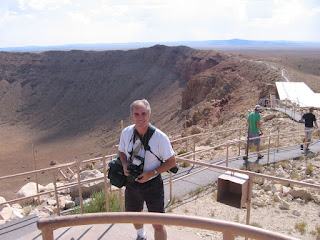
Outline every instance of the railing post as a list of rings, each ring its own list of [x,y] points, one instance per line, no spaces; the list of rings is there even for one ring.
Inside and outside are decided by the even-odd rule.
[[[247,208],[246,223],[246,225],[250,225],[250,218],[251,206],[252,190],[253,184],[252,177],[249,176],[248,187]]]
[[[81,185],[80,172],[80,162],[77,158],[76,161],[77,170],[78,182],[78,188],[79,196],[80,204],[81,212],[83,215],[84,211],[83,206],[82,189]]]
[[[239,138],[238,151],[238,155],[240,155],[241,141],[240,143],[241,137],[241,129],[240,127],[239,134]]]
[[[43,229],[42,230],[42,239],[47,240],[54,240],[54,238],[53,229],[48,227]]]
[[[186,152],[188,152],[188,139],[186,139],[185,143],[186,141]]]
[[[170,170],[170,201],[171,203],[173,198],[172,195],[172,173]]]
[[[277,129],[278,133],[277,140],[277,152],[279,150],[280,142],[280,129],[278,124]]]
[[[119,195],[120,207],[120,211],[123,212],[123,197],[122,188],[119,188]],[[121,127],[121,133],[124,129],[124,127],[123,120],[121,120],[120,129]]]
[[[35,151],[34,144],[32,144],[33,157],[34,165],[34,170],[36,171],[37,169],[36,162]],[[37,171],[35,174],[36,182],[36,186],[37,194],[39,194],[39,187],[38,176]],[[42,204],[40,202],[40,196],[37,197],[38,201],[38,205]]]
[[[106,211],[107,212],[111,211],[110,210],[109,203],[109,194],[108,187],[107,174],[106,163],[106,159],[104,155],[102,159],[103,162],[103,166],[104,180],[105,197]]]
[[[269,135],[268,140],[268,155],[267,162],[267,166],[269,166],[270,156],[270,148],[271,138]]]
[[[122,188],[119,188],[119,196],[120,206],[120,210],[122,213],[124,209],[123,208],[123,195]]]
[[[226,167],[228,167],[228,163],[229,153],[229,143],[227,143],[226,150]]]
[[[193,153],[195,153],[196,145],[195,139],[193,139]],[[195,160],[195,154],[193,154],[193,160]]]
[[[234,240],[234,235],[232,233],[228,232],[223,232],[223,240]]]
[[[54,185],[55,197],[56,201],[57,211],[58,216],[60,216],[60,207],[58,194],[56,180],[56,171],[53,172],[54,179],[54,183],[53,181]]]

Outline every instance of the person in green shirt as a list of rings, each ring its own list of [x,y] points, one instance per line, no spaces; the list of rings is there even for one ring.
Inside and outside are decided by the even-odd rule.
[[[262,108],[260,105],[256,105],[253,112],[250,113],[247,120],[249,125],[249,139],[254,138],[256,139],[249,140],[249,144],[254,144],[256,147],[258,155],[258,157],[257,161],[263,157],[264,156],[260,154],[260,138],[256,138],[263,134],[262,130],[261,129],[261,124],[260,122],[261,118],[260,114],[262,110]]]

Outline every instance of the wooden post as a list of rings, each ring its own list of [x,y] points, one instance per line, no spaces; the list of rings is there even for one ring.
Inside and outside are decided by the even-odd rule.
[[[269,166],[270,154],[270,148],[271,138],[269,135],[268,140],[268,155],[267,162],[267,166]]]
[[[54,179],[54,183],[53,181],[54,185],[55,197],[56,201],[57,211],[58,216],[60,216],[60,207],[58,194],[56,180],[56,171],[53,172]]]
[[[120,206],[120,210],[122,213],[124,209],[123,206],[123,197],[122,188],[119,188],[119,196]],[[121,132],[123,131],[124,127],[123,120],[121,120],[121,124],[120,129],[121,127]]]
[[[124,128],[124,124],[123,120],[121,120],[120,125],[121,132],[122,132]]]
[[[186,144],[186,152],[188,152],[188,139],[185,140]]]
[[[170,202],[172,202],[172,173],[170,170]]]
[[[228,167],[228,163],[229,153],[229,143],[227,143],[227,144],[226,148],[227,146],[226,151],[226,167]]]
[[[249,138],[250,126],[248,126],[247,137],[246,154],[245,152],[246,157],[245,155],[246,166],[246,170],[248,170],[248,163],[249,149]]]
[[[103,155],[102,162],[103,160],[103,168],[104,178],[105,200],[106,208],[106,212],[109,212],[110,211],[109,202],[109,194],[108,187],[107,174],[106,163],[106,159]]]
[[[54,238],[53,229],[48,227],[44,229],[42,229],[41,233],[42,231],[42,239],[47,240],[54,240]]]
[[[247,208],[246,223],[246,225],[250,225],[250,218],[251,206],[252,190],[253,184],[252,177],[249,176],[248,187]]]
[[[240,155],[241,141],[240,143],[241,137],[241,129],[240,127],[239,134],[239,138],[238,151],[238,157]]]
[[[76,159],[77,172],[78,180],[78,188],[79,194],[80,204],[81,212],[83,215],[84,211],[83,206],[82,189],[81,185],[80,172],[80,161]]]
[[[37,169],[36,162],[35,151],[34,144],[32,144],[33,157],[34,163],[34,170],[36,171]],[[37,171],[35,174],[36,182],[36,186],[37,194],[39,194],[39,187],[38,176]],[[42,204],[40,202],[40,196],[37,197],[38,201],[38,205]]]
[[[195,139],[193,139],[193,153],[195,153],[196,147]],[[195,154],[193,154],[193,161],[195,161]],[[194,165],[194,164],[193,163],[193,165]]]
[[[280,129],[278,125],[277,127],[278,134],[277,139],[277,151],[279,150],[280,142],[279,144],[280,138]]]
[[[223,232],[223,240],[234,240],[234,235],[232,233],[228,232]]]

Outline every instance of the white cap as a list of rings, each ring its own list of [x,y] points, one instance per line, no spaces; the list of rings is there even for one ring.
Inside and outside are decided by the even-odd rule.
[[[262,107],[260,105],[256,105],[255,108],[255,110],[262,110]]]

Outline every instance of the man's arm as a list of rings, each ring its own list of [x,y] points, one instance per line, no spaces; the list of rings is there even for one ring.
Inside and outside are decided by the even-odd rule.
[[[314,121],[315,126],[318,128],[319,128],[317,122],[318,121]]]
[[[163,163],[157,168],[155,170],[160,174],[170,169],[176,165],[176,162],[175,155],[173,155]],[[144,172],[138,176],[137,182],[142,183],[147,182],[150,178],[154,176],[154,172],[153,170],[151,171]]]
[[[263,133],[261,129],[261,126],[260,121],[257,121],[257,127],[259,130],[261,134],[262,136],[263,134]]]
[[[122,152],[119,151],[119,156],[123,169],[125,175],[128,176],[130,173],[131,172],[127,170],[128,163],[126,154]]]

